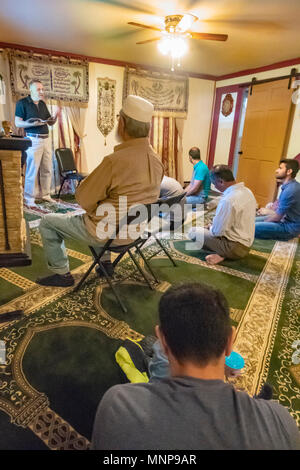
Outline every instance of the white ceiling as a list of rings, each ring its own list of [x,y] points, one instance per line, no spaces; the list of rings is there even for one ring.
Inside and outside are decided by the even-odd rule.
[[[165,15],[175,13],[192,13],[200,19],[192,27],[192,31],[228,34],[229,39],[225,42],[189,39],[189,52],[182,61],[181,70],[218,76],[300,57],[300,0],[158,0],[0,0],[0,42],[11,43],[122,61],[150,66],[169,67],[169,61],[158,52],[156,42],[136,46],[136,42],[156,37],[158,33],[128,25],[129,20],[154,26],[163,26]]]

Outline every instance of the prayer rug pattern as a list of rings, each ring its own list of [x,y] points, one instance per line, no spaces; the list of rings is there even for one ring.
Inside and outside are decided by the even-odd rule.
[[[1,303],[0,314],[8,310],[23,309],[26,315],[21,319],[0,324],[0,339],[6,344],[6,363],[0,365],[0,425],[4,432],[1,448],[20,449],[88,449],[97,403],[109,386],[124,381],[113,356],[122,341],[129,337],[138,340],[152,333],[157,320],[157,304],[161,295],[172,284],[189,280],[205,282],[220,288],[229,300],[232,322],[238,328],[234,349],[243,355],[246,363],[244,373],[235,383],[250,394],[256,394],[263,382],[268,381],[274,387],[274,398],[288,408],[300,427],[299,400],[300,392],[299,369],[291,360],[293,352],[292,344],[299,336],[300,251],[298,241],[267,243],[256,241],[247,260],[208,267],[204,260],[204,254],[187,251],[184,240],[163,241],[178,264],[175,269],[166,257],[160,254],[152,258],[151,264],[160,281],[152,291],[145,285],[129,259],[122,261],[115,277],[121,281],[117,287],[128,309],[126,316],[120,309],[108,285],[92,274],[80,292],[74,293],[71,288],[62,289],[37,286],[34,282],[34,268],[0,271],[0,281],[18,291],[15,297]],[[77,281],[92,261],[87,248],[70,242],[68,248],[72,263],[72,273]],[[32,245],[37,251],[35,256],[41,257],[41,241],[37,230],[32,230]],[[145,254],[150,257],[157,251],[157,244],[151,243],[145,249]]]

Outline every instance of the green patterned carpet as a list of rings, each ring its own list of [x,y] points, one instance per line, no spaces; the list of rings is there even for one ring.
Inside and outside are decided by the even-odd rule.
[[[126,337],[141,339],[144,335],[153,334],[153,328],[157,321],[157,306],[160,296],[171,284],[187,281],[201,281],[220,288],[230,303],[232,323],[237,326],[237,336],[234,349],[242,354],[246,363],[244,374],[238,380],[236,385],[254,395],[266,380],[274,386],[274,398],[287,407],[300,425],[300,364],[292,364],[293,344],[300,337],[299,304],[300,282],[300,248],[297,240],[276,243],[256,241],[249,256],[242,261],[226,262],[219,266],[211,267],[204,262],[205,252],[186,251],[185,240],[171,242],[163,241],[171,251],[178,265],[175,269],[164,255],[154,256],[151,262],[160,283],[151,290],[141,282],[130,261],[126,259],[118,269],[116,278],[125,280],[117,286],[128,309],[127,315],[121,311],[109,287],[93,273],[80,292],[73,293],[72,288],[56,289],[38,286],[34,282],[36,276],[47,274],[38,228],[31,228],[33,265],[25,268],[0,269],[0,313],[22,307],[26,314],[22,319],[0,324],[0,339],[6,344],[6,363],[0,366],[0,426],[1,432],[0,449],[88,449],[96,407],[104,392],[112,385],[124,380],[113,355]],[[91,261],[89,249],[81,244],[70,241],[67,243],[73,276],[78,280]],[[150,257],[158,247],[153,244],[144,249]]]

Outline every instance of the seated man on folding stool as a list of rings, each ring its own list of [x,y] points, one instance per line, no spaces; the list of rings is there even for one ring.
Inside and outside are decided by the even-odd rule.
[[[53,271],[53,275],[38,279],[37,283],[48,286],[66,287],[74,285],[74,279],[69,270],[69,264],[64,241],[67,237],[85,242],[99,252],[107,240],[107,234],[100,238],[97,228],[105,216],[97,214],[98,206],[109,205],[115,209],[116,222],[119,218],[119,208],[120,197],[127,197],[127,208],[136,204],[149,204],[157,201],[160,191],[160,184],[163,177],[163,167],[149,142],[148,136],[154,107],[149,101],[137,96],[129,95],[125,100],[119,116],[117,134],[122,143],[116,146],[113,153],[105,157],[101,163],[80,185],[76,191],[76,198],[78,202],[86,212],[82,215],[48,214],[43,218],[39,227],[49,269]],[[113,270],[110,260],[101,258],[108,274],[112,275]],[[127,244],[133,241],[132,239],[121,240],[117,239],[117,244]]]

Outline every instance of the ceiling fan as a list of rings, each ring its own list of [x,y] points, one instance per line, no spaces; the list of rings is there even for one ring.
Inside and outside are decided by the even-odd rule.
[[[181,35],[187,38],[207,40],[224,41],[228,40],[228,35],[224,34],[220,34],[204,33],[194,32],[189,30],[190,26],[199,19],[194,15],[189,14],[183,15],[177,14],[179,15],[169,15],[165,17],[165,29],[161,29],[156,27],[134,22],[127,23],[130,25],[152,30],[162,33],[162,35],[167,34],[174,34]],[[138,45],[144,44],[150,42],[159,41],[161,38],[161,36],[137,42]]]

